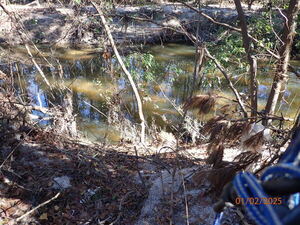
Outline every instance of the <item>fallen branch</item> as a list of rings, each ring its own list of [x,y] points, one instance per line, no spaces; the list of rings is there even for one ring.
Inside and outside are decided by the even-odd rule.
[[[25,47],[28,53],[33,64],[34,64],[38,71],[41,76],[44,80],[47,85],[47,87],[48,85],[51,91],[52,89],[52,87],[49,82],[41,68],[37,63],[32,54],[28,45],[26,44],[25,43]]]
[[[139,117],[141,121],[140,126],[141,124],[141,135],[140,140],[143,145],[145,142],[145,128],[146,124],[144,116],[142,107],[142,103],[138,90],[130,73],[127,69],[120,55],[116,46],[109,27],[107,24],[106,20],[103,13],[101,9],[98,5],[93,2],[91,2],[99,14],[100,17],[103,24],[109,40],[112,46],[115,55],[123,71],[126,75],[129,81],[134,93],[137,102],[138,110]]]
[[[18,222],[23,219],[27,216],[29,215],[38,209],[44,206],[57,198],[58,198],[61,193],[59,191],[55,196],[48,200],[42,203],[34,208],[23,215],[12,221]]]
[[[50,116],[55,116],[56,114],[52,111],[49,109],[45,107],[32,105],[28,105],[17,102],[12,101],[8,100],[2,100],[2,103],[6,103],[10,104],[15,107],[19,110],[21,111],[24,110],[29,112],[30,111],[34,110],[39,111]]]

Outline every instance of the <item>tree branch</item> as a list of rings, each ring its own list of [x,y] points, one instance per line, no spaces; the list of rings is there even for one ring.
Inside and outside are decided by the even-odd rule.
[[[25,214],[21,216],[14,220],[17,222],[23,219],[27,216],[35,211],[40,208],[44,206],[57,198],[58,198],[61,193],[59,191],[55,196],[39,205],[26,213]]]
[[[207,48],[205,48],[205,52],[207,57],[211,59],[224,76],[227,81],[229,86],[233,92],[240,106],[245,117],[247,118],[248,116],[244,103],[239,93],[234,86],[230,79],[230,75],[226,72],[226,70],[220,63],[216,58],[211,55]]]
[[[105,30],[107,34],[109,40],[112,46],[115,55],[123,71],[127,77],[133,90],[137,103],[139,117],[141,121],[141,135],[140,140],[143,145],[145,142],[145,121],[142,107],[142,103],[138,90],[130,73],[127,69],[120,55],[116,46],[109,27],[107,24],[106,20],[103,13],[101,9],[96,3],[92,2],[91,2],[99,14]]]

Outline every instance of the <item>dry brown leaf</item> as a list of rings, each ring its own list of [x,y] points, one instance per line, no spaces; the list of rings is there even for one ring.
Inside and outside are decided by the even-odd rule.
[[[264,130],[261,131],[256,134],[252,136],[248,139],[243,142],[243,146],[248,149],[253,150],[251,151],[257,152],[260,147],[264,144]]]
[[[221,166],[223,158],[224,152],[224,146],[220,144],[217,145],[213,144],[208,146],[208,150],[210,153],[206,161],[208,164],[212,164],[214,168],[217,168]]]
[[[48,220],[48,217],[47,213],[45,213],[41,214],[42,215],[38,218],[41,220]]]

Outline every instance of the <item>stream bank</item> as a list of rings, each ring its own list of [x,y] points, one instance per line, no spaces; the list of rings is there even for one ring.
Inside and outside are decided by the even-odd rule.
[[[0,107],[1,117],[0,121],[1,151],[1,194],[0,205],[1,209],[0,218],[4,224],[83,224],[127,224],[166,224],[171,216],[175,225],[185,224],[184,198],[185,194],[182,188],[182,183],[186,176],[189,203],[191,207],[190,218],[191,224],[210,224],[215,216],[211,206],[215,197],[213,193],[207,192],[212,184],[201,181],[192,181],[193,174],[197,174],[197,170],[207,168],[201,159],[192,159],[173,153],[142,154],[138,156],[133,150],[133,146],[105,146],[56,134],[23,121],[22,113],[10,114],[2,114],[7,110],[14,108],[16,104],[6,100],[12,95],[1,95]],[[174,191],[174,199],[170,203],[170,195]],[[170,185],[173,175],[174,170],[174,186]],[[170,215],[170,208],[173,208],[174,216]],[[49,199],[53,199],[45,205],[40,206]],[[232,214],[228,219],[233,219]],[[199,197],[205,201],[199,201]],[[33,208],[37,208],[29,213]],[[142,148],[138,147],[138,151]]]
[[[216,214],[212,207],[224,184],[232,178],[236,171],[249,165],[249,163],[242,165],[240,157],[247,158],[244,152],[234,149],[227,149],[226,154],[231,163],[224,162],[220,168],[213,168],[206,164],[207,153],[206,146],[196,146],[192,150],[183,145],[178,149],[173,145],[159,147],[152,144],[144,146],[130,144],[110,145],[103,143],[94,143],[81,139],[56,134],[55,130],[41,128],[23,117],[31,110],[24,107],[21,111],[17,105],[21,104],[12,91],[8,86],[4,87],[2,83],[11,81],[4,73],[0,73],[1,77],[0,114],[0,135],[1,139],[0,152],[1,167],[0,182],[0,204],[1,210],[0,214],[1,222],[8,225],[19,224],[92,224],[149,225],[159,225],[172,223],[176,225],[185,225],[187,220],[193,225],[204,224],[211,224]],[[240,224],[244,218],[240,218],[234,209],[225,212],[224,221],[228,224]]]
[[[19,23],[12,22],[10,17],[0,9],[0,43],[8,45],[15,45],[34,42],[36,44],[44,44],[60,46],[75,45],[83,47],[92,46],[102,46],[107,42],[102,25],[96,14],[96,10],[91,6],[75,7],[64,7],[52,5],[44,6],[7,5],[6,8],[10,13],[14,13],[19,19]],[[115,9],[107,12],[107,16],[111,18],[109,21],[113,36],[118,44],[132,43],[139,44],[186,41],[188,41],[184,34],[179,34],[171,30],[183,26],[187,31],[196,32],[196,22],[200,20],[199,36],[204,40],[215,40],[215,36],[216,26],[203,17],[199,17],[195,11],[180,4],[165,4],[142,6],[120,6]],[[213,6],[200,9],[208,15],[221,22],[225,22],[233,25],[237,19],[237,14],[235,8],[223,8]],[[255,15],[255,11],[246,11],[247,16]]]

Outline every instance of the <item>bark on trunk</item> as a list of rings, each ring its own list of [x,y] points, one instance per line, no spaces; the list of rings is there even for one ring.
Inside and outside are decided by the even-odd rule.
[[[67,124],[66,130],[71,137],[76,137],[77,135],[77,129],[76,120],[74,114],[73,99],[73,95],[72,91],[67,90],[67,92],[64,98],[65,115]]]
[[[198,79],[202,69],[204,62],[205,51],[204,50],[205,47],[202,41],[201,39],[200,41],[200,21],[201,19],[199,14],[198,16],[198,21],[196,35],[197,38],[196,43],[195,65],[194,69],[193,78],[192,91],[191,89],[190,97],[192,97],[194,91],[197,86],[200,87],[201,84],[203,79],[203,74],[200,78],[198,85],[197,84],[197,79]],[[201,7],[201,0],[198,0],[198,8],[200,11]]]
[[[203,65],[204,63],[205,53],[203,44],[197,46],[195,64],[194,72],[193,77],[193,87],[192,92],[194,92],[196,88],[201,86],[203,79],[203,74],[201,74],[202,72]],[[200,78],[198,83],[197,81],[198,77],[199,79]],[[191,97],[192,95],[194,93],[191,93]]]
[[[285,85],[288,79],[288,75],[287,73],[290,56],[291,48],[295,34],[296,23],[296,18],[298,15],[300,4],[300,0],[291,0],[289,4],[288,11],[287,11],[282,39],[284,44],[281,47],[279,52],[280,56],[277,64],[272,86],[270,94],[266,105],[265,110],[266,115],[270,114],[274,114],[275,110],[277,104],[280,99],[280,94],[285,91]],[[267,123],[267,121],[264,121],[265,126]]]
[[[257,115],[257,77],[256,79],[257,73],[257,65],[255,57],[252,54],[251,44],[251,40],[249,36],[248,31],[246,19],[240,0],[234,0],[238,14],[238,16],[242,33],[243,43],[245,51],[247,55],[248,62],[250,67],[249,76],[250,74],[250,90],[251,110],[251,116],[254,117]]]

